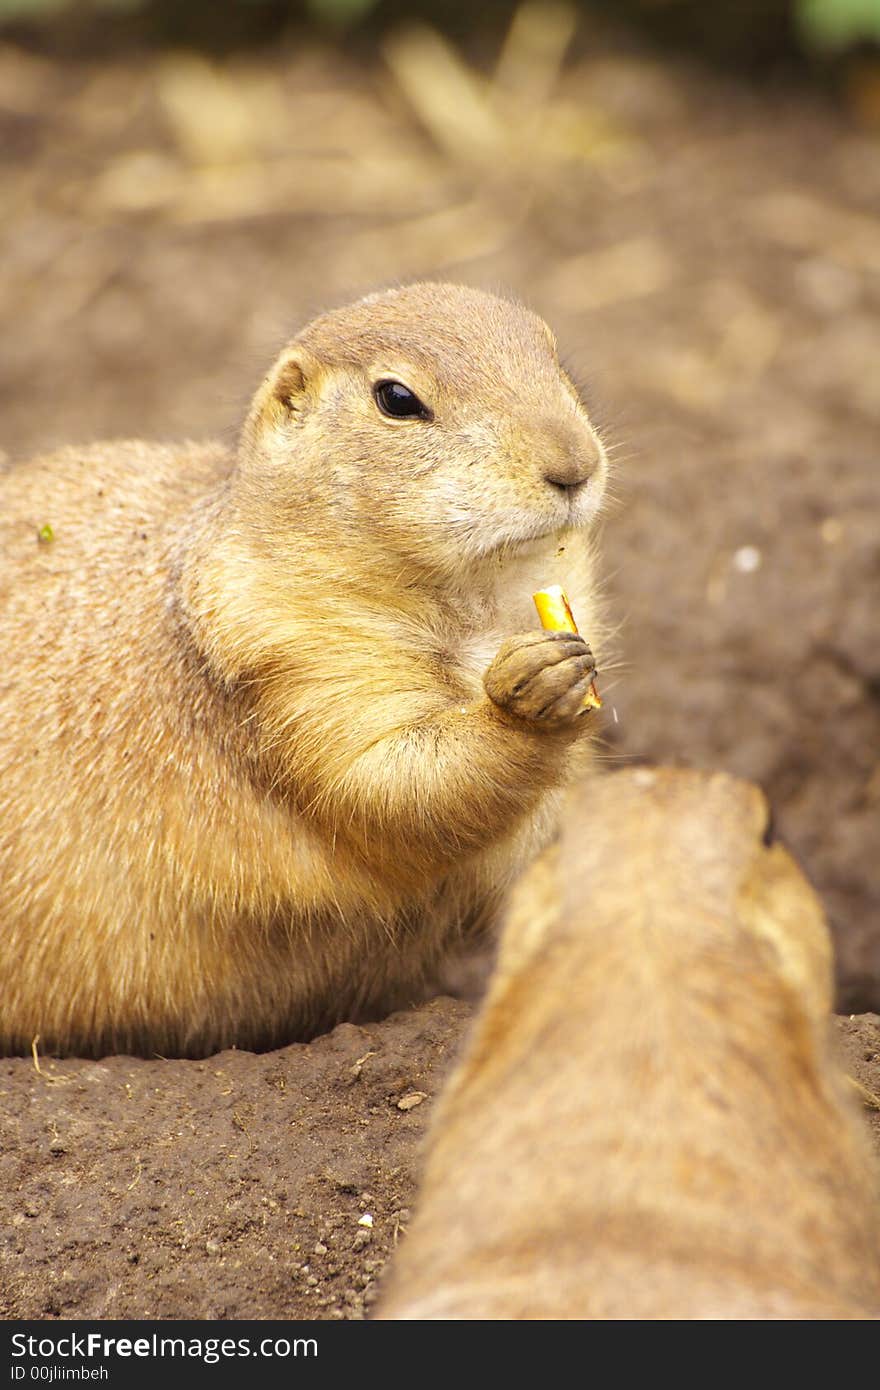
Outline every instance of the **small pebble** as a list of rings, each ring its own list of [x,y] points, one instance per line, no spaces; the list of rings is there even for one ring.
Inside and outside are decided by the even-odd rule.
[[[362,1227],[373,1228],[373,1216],[369,1213],[365,1213],[359,1218],[358,1225]]]
[[[314,1253],[317,1255],[325,1255],[328,1251],[328,1247],[320,1241],[314,1245]]]
[[[732,559],[734,568],[744,574],[752,573],[758,570],[762,563],[762,554],[756,546],[742,546],[734,552]]]
[[[427,1093],[419,1091],[413,1091],[403,1096],[397,1103],[397,1108],[401,1111],[407,1112],[422,1103],[427,1097]]]
[[[211,1239],[206,1242],[205,1250],[210,1255],[219,1255],[222,1251],[222,1244],[216,1240]]]

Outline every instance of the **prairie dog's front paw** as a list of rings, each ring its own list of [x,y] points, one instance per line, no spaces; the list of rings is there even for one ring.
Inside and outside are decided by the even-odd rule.
[[[484,685],[490,700],[507,712],[542,727],[559,728],[574,724],[584,711],[584,703],[596,674],[595,664],[589,647],[580,635],[567,632],[540,630],[518,635],[505,640],[484,677]]]

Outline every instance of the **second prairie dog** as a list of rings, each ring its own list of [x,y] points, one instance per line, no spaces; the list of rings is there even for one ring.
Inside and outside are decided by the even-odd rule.
[[[449,946],[487,920],[513,873],[549,837],[561,788],[584,766],[591,720],[578,715],[594,666],[584,640],[540,630],[530,594],[548,583],[564,584],[585,635],[596,633],[595,589],[586,537],[602,502],[606,455],[541,320],[521,306],[468,288],[424,283],[376,295],[313,321],[281,354],[254,398],[237,453],[216,444],[167,447],[134,441],[71,449],[0,470],[0,999],[0,1048],[24,1051],[38,1033],[46,1051],[204,1053],[226,1046],[270,1046],[415,997]]]
[[[434,1117],[428,1163],[414,1221],[398,1252],[379,1311],[384,1318],[746,1318],[867,1318],[880,1316],[880,1173],[830,1045],[831,948],[821,906],[786,850],[763,843],[768,808],[757,789],[721,774],[635,770],[603,778],[573,805],[561,843],[544,854],[515,888],[497,971],[471,1040]]]

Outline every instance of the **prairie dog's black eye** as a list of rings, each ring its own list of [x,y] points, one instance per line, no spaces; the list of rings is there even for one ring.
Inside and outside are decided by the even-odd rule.
[[[433,418],[432,413],[424,404],[417,395],[399,381],[386,379],[378,381],[373,387],[374,397],[380,411],[385,415],[396,419],[413,418],[428,420]]]

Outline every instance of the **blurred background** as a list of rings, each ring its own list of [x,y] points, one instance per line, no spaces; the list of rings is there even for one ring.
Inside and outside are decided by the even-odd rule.
[[[615,494],[602,542],[617,669],[606,675],[605,758],[654,758],[728,769],[760,781],[774,802],[778,826],[822,892],[837,936],[843,1009],[880,1009],[880,450],[880,0],[625,0],[621,3],[393,3],[389,0],[102,0],[0,0],[0,447],[12,456],[103,436],[234,436],[248,396],[281,342],[314,313],[380,285],[433,275],[519,295],[550,321],[616,458]]]

